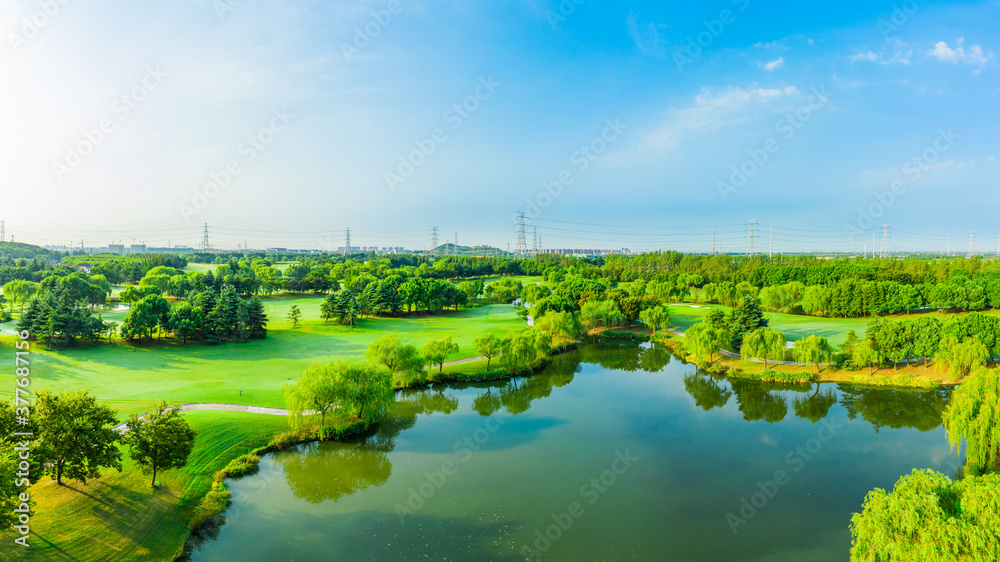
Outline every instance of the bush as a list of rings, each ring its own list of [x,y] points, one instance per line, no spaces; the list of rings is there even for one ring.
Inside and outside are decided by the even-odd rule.
[[[730,376],[743,379],[770,382],[797,383],[797,384],[814,382],[817,378],[817,374],[806,372],[793,372],[789,373],[776,371],[771,369],[767,369],[760,372],[748,372],[736,369],[730,372]]]
[[[12,321],[13,317],[10,311],[0,311],[0,323],[4,323]]]
[[[251,453],[242,455],[233,460],[223,469],[216,473],[215,480],[220,481],[226,478],[238,478],[256,473],[259,468],[259,456]]]
[[[197,507],[189,525],[191,529],[196,529],[202,526],[209,520],[219,515],[225,511],[228,506],[231,496],[231,494],[222,482],[217,481],[213,483],[212,490],[203,498]]]
[[[610,339],[620,340],[649,341],[649,336],[629,331],[618,331],[606,330],[598,335],[600,337]]]

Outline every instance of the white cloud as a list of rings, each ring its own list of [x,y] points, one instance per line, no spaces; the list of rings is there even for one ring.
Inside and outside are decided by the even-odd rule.
[[[896,64],[908,65],[911,61],[913,51],[907,43],[897,39],[892,39],[891,44],[887,44],[880,52],[869,50],[866,52],[860,52],[848,57],[849,62],[875,62],[883,65]]]
[[[767,71],[772,72],[777,69],[784,67],[785,60],[783,57],[779,57],[779,58],[773,61],[761,64],[761,66],[767,70]]]
[[[879,55],[878,55],[872,51],[868,51],[867,53],[858,53],[848,58],[852,62],[858,62],[862,61],[875,62],[879,60]]]
[[[986,55],[980,45],[973,45],[967,50],[963,47],[964,37],[959,37],[954,48],[948,46],[947,42],[941,40],[935,44],[934,48],[927,53],[941,62],[966,63],[981,66],[985,65],[992,56],[992,53]]]

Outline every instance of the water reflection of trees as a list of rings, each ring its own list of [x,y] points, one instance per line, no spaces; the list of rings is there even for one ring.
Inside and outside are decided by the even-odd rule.
[[[729,388],[720,383],[723,379],[719,379],[703,371],[695,371],[684,375],[684,386],[686,391],[695,399],[696,405],[707,411],[725,406],[729,401],[733,393]]]
[[[935,429],[941,425],[943,412],[951,393],[951,388],[943,388],[927,391],[898,390],[879,388],[865,388],[840,385],[841,404],[847,411],[849,419],[854,419],[859,416],[873,425],[877,432],[881,427],[897,428],[914,428],[924,432]]]
[[[788,403],[784,396],[771,391],[772,387],[764,385],[755,381],[749,381],[738,379],[731,379],[730,385],[738,403],[739,411],[743,413],[744,419],[748,421],[764,420],[769,423],[775,423],[781,421],[786,417],[788,410]]]
[[[370,487],[383,485],[391,474],[391,465],[385,453],[366,443],[346,442],[329,442],[309,445],[297,451],[277,456],[275,461],[283,468],[289,487],[295,496],[311,503],[319,503],[329,500],[335,501]]]
[[[276,461],[283,469],[290,488],[296,497],[312,503],[318,503],[330,500],[335,501],[370,487],[383,485],[391,474],[392,467],[387,454],[395,449],[395,440],[402,432],[414,427],[418,415],[436,413],[448,414],[458,409],[458,398],[445,392],[444,386],[430,390],[406,391],[399,393],[389,415],[382,418],[376,427],[362,435],[344,441],[308,445],[294,452],[277,455]]]
[[[497,384],[485,385],[486,391],[478,395],[473,401],[473,410],[483,417],[491,416],[503,409],[513,415],[521,414],[529,410],[533,401],[550,396],[553,388],[565,386],[573,380],[580,367],[580,361],[571,356],[556,356],[542,372],[526,378],[516,378]]]
[[[633,342],[616,342],[612,340],[597,344],[587,345],[580,348],[574,355],[580,362],[596,364],[608,369],[632,372],[640,371],[651,372],[659,372],[669,364],[673,356],[667,350],[651,345],[642,345],[638,346]]]
[[[929,431],[941,426],[941,417],[951,392],[947,387],[930,391],[900,390],[839,385],[839,393],[831,387],[816,383],[815,388],[798,385],[785,385],[737,379],[729,379],[701,371],[695,371],[684,375],[684,390],[694,399],[697,406],[707,411],[725,406],[734,395],[739,410],[747,421],[763,420],[772,423],[784,420],[788,413],[788,399],[780,392],[793,391],[798,394],[792,398],[792,410],[796,417],[816,423],[828,417],[831,409],[839,403],[846,411],[849,419],[861,418],[870,423],[877,431],[883,427],[896,428],[913,428],[923,431]]]
[[[838,402],[836,394],[832,389],[826,389],[821,392],[821,383],[816,383],[816,388],[814,393],[806,397],[796,397],[793,401],[793,409],[797,417],[810,420],[813,423],[817,423],[827,417],[832,406]]]

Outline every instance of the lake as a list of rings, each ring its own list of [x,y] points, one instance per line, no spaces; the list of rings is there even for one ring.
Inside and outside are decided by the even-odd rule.
[[[657,348],[629,344],[593,344],[555,358],[552,366],[536,376],[495,384],[444,386],[398,394],[396,407],[375,433],[343,443],[312,444],[263,457],[259,474],[229,483],[235,498],[224,525],[211,531],[191,555],[192,560],[627,560],[847,560],[850,546],[849,520],[873,487],[891,488],[899,477],[915,468],[933,468],[953,477],[960,460],[949,448],[939,420],[951,389],[923,392],[827,385],[779,386],[713,377]]]

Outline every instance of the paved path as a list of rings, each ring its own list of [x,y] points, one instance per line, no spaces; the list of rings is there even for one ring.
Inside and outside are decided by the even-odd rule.
[[[449,366],[461,364],[468,363],[480,360],[485,360],[486,358],[484,355],[460,360],[446,362],[442,366]]]
[[[285,409],[261,407],[245,405],[217,403],[192,403],[190,404],[184,404],[179,406],[181,412],[204,410],[229,411],[271,415],[287,416],[290,413]],[[112,428],[121,434],[126,432],[126,423],[122,423]]]

